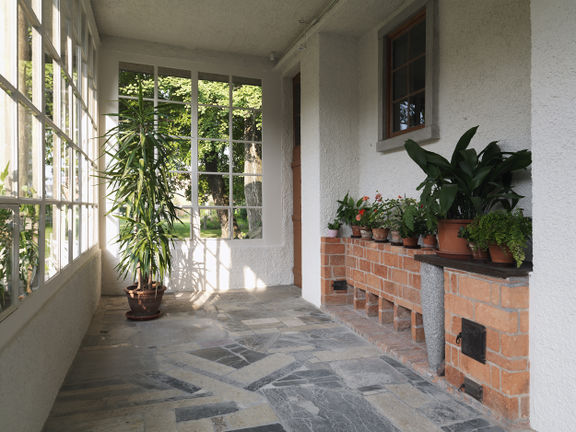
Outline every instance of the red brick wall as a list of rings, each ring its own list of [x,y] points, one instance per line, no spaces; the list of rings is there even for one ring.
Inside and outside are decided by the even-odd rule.
[[[331,305],[353,304],[356,309],[364,310],[368,316],[378,316],[381,323],[393,323],[395,329],[400,330],[411,329],[413,340],[424,341],[422,323],[420,293],[420,263],[413,258],[415,254],[434,253],[426,249],[408,249],[400,246],[393,246],[389,243],[377,243],[369,240],[346,238],[322,238],[321,246],[322,260],[322,304]],[[346,292],[333,291],[332,286],[334,281],[345,279],[351,288]]]
[[[444,272],[445,296],[446,363],[446,379],[455,386],[460,387],[465,375],[483,386],[483,402],[488,406],[508,419],[515,421],[526,421],[529,416],[529,370],[528,313],[529,291],[527,278],[497,279],[446,268]],[[461,330],[461,318],[466,318],[486,326],[487,331],[486,340],[487,348],[485,365],[461,353],[460,346],[454,341]]]

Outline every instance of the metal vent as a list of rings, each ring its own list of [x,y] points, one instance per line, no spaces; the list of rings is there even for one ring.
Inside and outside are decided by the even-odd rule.
[[[462,331],[457,338],[457,343],[461,343],[461,352],[477,361],[485,364],[486,360],[486,327],[482,325],[466,319],[462,317]]]
[[[333,290],[336,291],[345,291],[348,289],[348,285],[346,280],[337,280],[333,282]]]
[[[465,376],[461,389],[466,393],[481,402],[483,398],[483,386],[477,383],[466,377]]]

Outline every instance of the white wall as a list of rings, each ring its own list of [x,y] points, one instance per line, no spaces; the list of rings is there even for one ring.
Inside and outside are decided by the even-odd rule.
[[[481,149],[492,140],[499,140],[504,150],[518,150],[530,147],[530,18],[529,3],[524,0],[499,0],[465,1],[439,0],[437,29],[439,54],[437,58],[438,72],[438,115],[440,139],[425,145],[430,150],[449,157],[460,136],[470,127],[481,125],[472,143],[472,148]],[[358,189],[360,194],[374,196],[377,189],[385,196],[394,197],[398,195],[419,196],[416,187],[425,176],[403,149],[385,154],[376,152],[375,148],[378,137],[378,29],[385,25],[386,21],[365,34],[359,41],[359,92],[358,103],[360,167]],[[518,205],[531,213],[531,190],[528,172],[516,190],[527,197]]]
[[[100,251],[94,247],[23,302],[18,309],[3,321],[0,336],[0,431],[21,432],[40,431],[51,409],[55,398],[91,321],[100,297]]]
[[[178,241],[175,245],[171,278],[167,282],[169,290],[225,290],[239,288],[261,288],[265,286],[291,284],[293,280],[292,267],[293,263],[290,212],[291,208],[290,195],[291,173],[289,163],[291,159],[291,147],[282,142],[281,87],[280,75],[272,70],[272,64],[264,58],[200,51],[194,51],[146,42],[115,38],[104,38],[100,50],[100,114],[117,112],[117,94],[119,62],[154,64],[167,67],[187,69],[193,72],[205,72],[236,75],[263,79],[263,240],[237,240],[195,239]],[[115,238],[119,223],[111,216],[105,217],[104,213],[109,204],[102,202],[101,229],[100,239],[103,251],[103,294],[119,294],[130,282],[119,280],[114,269],[118,254]],[[100,121],[102,132],[113,124],[113,119],[102,115]]]
[[[571,223],[576,217],[576,96],[576,40],[574,36],[576,17],[576,5],[573,0],[560,0],[553,2],[542,0],[531,0],[532,33],[532,137],[534,157],[533,181],[534,253],[534,269],[530,282],[530,352],[531,374],[531,426],[538,431],[572,432],[576,423],[576,369],[574,365],[576,354],[575,336],[576,332],[576,248],[576,232]]]

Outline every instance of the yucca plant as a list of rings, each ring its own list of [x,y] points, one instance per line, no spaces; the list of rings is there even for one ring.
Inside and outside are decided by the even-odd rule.
[[[140,82],[137,100],[126,102],[118,114],[111,114],[118,118],[118,125],[105,133],[105,153],[109,159],[106,169],[100,176],[108,182],[109,191],[108,196],[114,201],[109,212],[115,215],[120,221],[120,230],[118,240],[120,247],[120,259],[116,268],[124,278],[130,274],[136,277],[137,290],[157,290],[163,283],[164,278],[171,269],[171,247],[173,240],[173,223],[177,220],[176,207],[173,203],[173,190],[170,172],[177,164],[177,147],[174,140],[165,131],[163,126],[168,120],[156,109],[144,101]]]

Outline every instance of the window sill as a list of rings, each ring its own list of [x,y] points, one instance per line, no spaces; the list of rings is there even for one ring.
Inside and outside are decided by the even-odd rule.
[[[387,152],[402,149],[404,144],[407,139],[411,139],[420,144],[422,144],[439,138],[439,130],[437,125],[430,125],[420,129],[418,129],[407,133],[383,140],[378,141],[376,147],[378,152]]]

